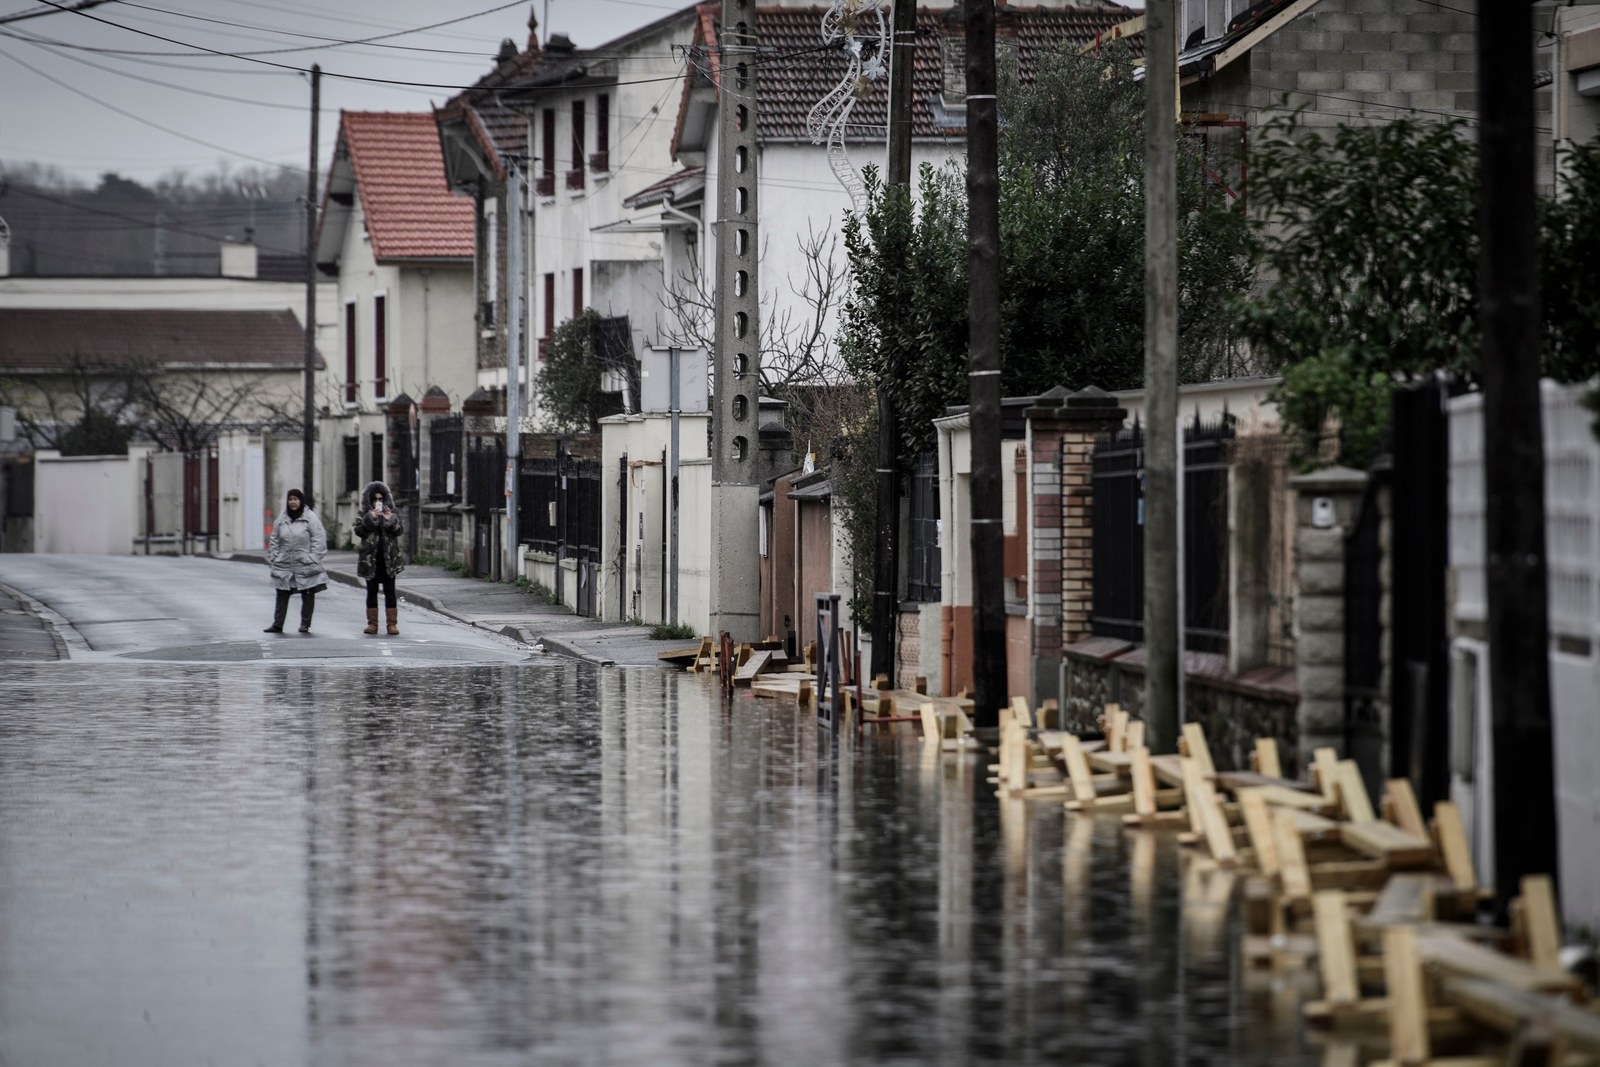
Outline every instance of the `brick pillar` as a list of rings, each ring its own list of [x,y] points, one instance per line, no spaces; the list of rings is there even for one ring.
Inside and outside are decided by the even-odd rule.
[[[1291,478],[1288,485],[1296,491],[1295,586],[1294,632],[1296,649],[1296,678],[1299,691],[1297,765],[1310,766],[1312,752],[1318,747],[1344,748],[1345,698],[1345,536],[1356,520],[1368,476],[1364,473],[1339,466]]]
[[[1092,589],[1092,532],[1088,508],[1090,463],[1094,436],[1120,427],[1126,413],[1109,393],[1090,387],[1073,394],[1058,386],[1038,398],[1024,413],[1028,427],[1028,488],[1031,494],[1028,598],[1031,645],[1031,692],[1036,705],[1046,699],[1061,699],[1062,648],[1088,633],[1088,591]]]

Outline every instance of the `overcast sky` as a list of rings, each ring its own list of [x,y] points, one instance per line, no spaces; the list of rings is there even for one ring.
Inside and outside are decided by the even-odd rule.
[[[301,71],[316,62],[323,68],[319,168],[325,175],[340,110],[426,111],[488,71],[500,42],[508,37],[525,47],[530,12],[538,17],[541,39],[549,32],[565,33],[581,48],[593,48],[688,5],[686,0],[532,0],[509,4],[480,0],[111,0],[83,14],[60,12],[20,21],[4,21],[15,14],[51,9],[43,0],[0,0],[0,168],[26,161],[50,165],[89,183],[108,170],[145,182],[177,169],[203,174],[225,160],[231,168],[267,163],[306,167],[309,135],[309,78]],[[384,41],[363,45],[328,45],[388,34]],[[404,32],[447,20],[460,20],[438,28]],[[387,80],[389,84],[337,76]]]

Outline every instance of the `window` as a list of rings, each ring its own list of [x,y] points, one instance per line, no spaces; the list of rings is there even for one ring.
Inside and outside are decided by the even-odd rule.
[[[356,493],[360,487],[359,456],[359,435],[350,435],[343,438],[343,475],[343,492],[348,493]]]
[[[595,151],[590,158],[590,166],[597,173],[609,172],[609,95],[602,93],[597,96],[595,122],[596,126]]]
[[[575,317],[582,312],[584,305],[584,273],[582,268],[574,268],[572,275],[572,293],[573,299],[572,313]]]
[[[548,340],[553,334],[556,322],[555,313],[555,275],[553,272],[544,274],[543,298],[544,310],[544,322],[543,339]]]
[[[572,167],[567,173],[567,188],[576,190],[584,187],[586,145],[585,130],[585,102],[580,99],[572,102],[571,120],[572,124]]]
[[[543,197],[554,196],[556,164],[556,111],[552,108],[542,109],[541,118],[542,144],[541,149],[541,174],[536,183],[536,195]]]
[[[357,402],[358,396],[356,310],[356,303],[350,300],[345,306],[344,336],[345,348],[345,404],[352,405]]]
[[[379,294],[374,296],[374,359],[375,397],[384,399],[388,394],[386,347],[386,295]]]
[[[384,434],[375,432],[370,435],[370,449],[369,458],[371,473],[370,478],[374,481],[383,481],[385,468]]]

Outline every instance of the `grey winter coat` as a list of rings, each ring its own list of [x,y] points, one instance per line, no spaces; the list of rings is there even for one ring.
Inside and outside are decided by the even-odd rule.
[[[354,533],[361,541],[358,559],[358,576],[364,579],[378,578],[378,561],[382,559],[384,571],[391,577],[399,575],[404,569],[405,562],[401,538],[404,532],[403,524],[393,508],[394,498],[387,485],[379,480],[368,483],[361,493],[359,513],[354,524]],[[381,517],[375,518],[371,515],[374,495],[380,491],[383,495],[384,507]]]
[[[294,592],[314,592],[324,590],[328,580],[322,564],[327,547],[326,531],[316,513],[309,508],[303,508],[298,519],[291,518],[286,510],[277,517],[270,535],[267,556],[274,588]]]

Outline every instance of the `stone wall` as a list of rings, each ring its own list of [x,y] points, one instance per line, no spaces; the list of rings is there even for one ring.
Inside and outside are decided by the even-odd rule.
[[[1298,696],[1292,671],[1285,668],[1260,668],[1236,675],[1228,671],[1225,656],[1190,652],[1185,658],[1183,722],[1198,722],[1204,727],[1218,769],[1245,769],[1256,738],[1267,737],[1277,740],[1287,775],[1299,774]],[[1136,717],[1142,713],[1145,672],[1143,648],[1114,639],[1090,638],[1066,649],[1063,673],[1064,728],[1081,734],[1098,730],[1096,719],[1107,703],[1116,703]]]

